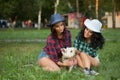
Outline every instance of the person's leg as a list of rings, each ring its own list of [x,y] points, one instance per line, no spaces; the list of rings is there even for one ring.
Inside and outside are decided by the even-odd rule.
[[[90,68],[92,66],[97,66],[95,67],[99,66],[99,60],[96,56],[96,58],[94,58],[88,55],[83,52],[82,52],[78,55],[80,55],[81,61],[83,63],[84,67]]]
[[[80,54],[76,56],[78,63],[78,65],[82,68],[82,72],[83,71],[85,75],[89,75],[90,73],[90,63],[88,58],[86,54],[82,52]]]
[[[50,59],[50,57],[44,50],[42,51],[41,52],[38,58],[38,63],[44,70],[51,71],[59,71],[60,69],[58,65]]]
[[[78,66],[79,66],[84,69],[84,66],[80,56],[78,55],[76,55],[77,62]]]
[[[46,57],[43,58],[38,61],[38,63],[44,70],[51,71],[59,71],[60,70],[59,66],[54,63],[56,62],[53,62],[50,58]]]
[[[83,52],[82,51],[79,55],[83,64],[84,67],[82,68],[86,68],[90,69],[90,61],[88,57],[88,55]]]
[[[85,74],[89,75],[90,74],[99,75],[97,74],[100,74],[95,71],[91,69],[91,66],[98,66],[99,64],[99,60],[96,56],[96,58],[94,58],[88,55],[83,52],[81,52],[78,57],[77,59],[78,61],[78,65],[81,64],[83,64],[83,69],[85,70],[83,70]],[[80,59],[80,60],[79,61],[79,59]],[[81,62],[80,63],[80,61],[81,61]]]
[[[99,60],[98,56],[94,58],[90,56],[88,56],[89,59],[91,63],[91,67],[93,66],[98,67],[100,63]],[[91,68],[90,67],[90,74],[93,75],[99,75],[99,73],[94,70]]]
[[[88,57],[90,61],[91,66],[93,66],[98,67],[100,62],[99,63],[99,59],[98,58],[94,58],[88,55]]]

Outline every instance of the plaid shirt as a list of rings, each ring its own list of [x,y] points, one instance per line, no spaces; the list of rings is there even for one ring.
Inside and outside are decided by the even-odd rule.
[[[90,47],[90,44],[85,41],[80,41],[79,39],[75,38],[74,43],[74,47],[77,48],[80,52],[84,52],[89,55],[93,57],[96,57],[98,55],[97,50],[99,49],[92,49],[94,48]]]
[[[71,47],[71,35],[70,31],[66,30],[65,38],[65,42],[63,39],[55,38],[51,35],[48,36],[46,47],[44,49],[45,52],[50,55],[50,57],[55,63],[58,62],[62,55],[61,50],[61,48]]]

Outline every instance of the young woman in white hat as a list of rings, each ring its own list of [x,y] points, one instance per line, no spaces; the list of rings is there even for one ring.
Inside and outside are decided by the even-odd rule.
[[[86,75],[95,74],[93,75],[97,75],[100,73],[98,73],[91,68],[93,66],[98,66],[100,62],[98,56],[98,49],[102,49],[103,45],[105,41],[103,36],[102,35],[101,31],[100,31],[102,27],[102,23],[98,20],[97,19],[89,20],[91,19],[86,19],[84,23],[85,26],[84,29],[81,30],[77,36],[74,41],[74,47],[78,48],[77,49],[77,54],[78,54],[76,58],[77,58],[78,64],[83,70]]]
[[[65,24],[64,19],[61,15],[57,13],[58,14],[55,14],[51,15],[50,24],[48,25],[51,29],[51,33],[48,37],[47,40],[46,45],[41,52],[38,58],[38,63],[44,70],[51,71],[58,71],[60,70],[60,66],[71,66],[75,63],[74,62],[73,60],[68,60],[65,62],[61,62],[62,53],[61,52],[61,48],[71,47],[71,35],[70,31],[65,28]]]

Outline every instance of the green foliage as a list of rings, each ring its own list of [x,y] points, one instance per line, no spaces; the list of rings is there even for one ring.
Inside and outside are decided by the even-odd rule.
[[[68,2],[64,0],[60,0],[57,10],[59,11],[57,12],[62,14],[70,12],[70,8],[68,7],[67,3]],[[66,4],[64,4],[65,2]]]
[[[48,17],[47,18],[51,15],[51,10],[53,13],[53,9],[52,4],[54,7],[53,2],[52,0],[47,1],[49,0],[45,1],[46,0],[0,0],[0,20],[1,18],[6,19],[10,18],[14,19],[16,16],[18,20],[26,20],[30,19],[36,21],[38,16],[38,12],[41,5],[43,8],[43,13],[45,13],[41,15],[43,15],[42,18],[44,21],[44,18]],[[49,12],[49,16],[48,14]]]
[[[114,0],[115,2],[116,7],[115,5],[116,11],[118,11],[119,13],[120,9],[120,4],[119,0]]]
[[[41,20],[44,24],[45,20],[45,19],[49,20],[50,15],[54,13],[54,3],[57,1],[55,0],[0,0],[0,19],[8,19],[10,18],[15,19],[16,16],[18,20],[23,21],[21,20],[26,20],[31,19],[33,21],[37,22],[38,18],[38,12],[41,6],[42,8],[42,18]],[[78,0],[79,4],[79,11],[83,13],[86,16],[90,17],[95,18],[95,1],[97,0]],[[57,9],[58,9],[57,11],[62,14],[66,14],[70,12],[76,12],[76,0],[60,0],[60,4],[59,4]],[[112,0],[99,0],[99,17],[100,19],[104,15],[106,11],[111,12],[113,7],[112,4]],[[120,5],[119,0],[113,0],[115,1],[115,5],[116,11],[120,11]],[[71,8],[67,6],[69,1],[71,5]]]
[[[17,4],[16,0],[11,0],[13,1],[9,0],[3,0],[1,1],[0,2],[0,18],[8,18],[13,16],[11,15],[14,15],[16,11],[17,6],[16,2]]]

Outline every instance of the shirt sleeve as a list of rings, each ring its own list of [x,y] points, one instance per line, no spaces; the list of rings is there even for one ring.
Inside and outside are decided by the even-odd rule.
[[[78,43],[79,45],[77,38],[75,38],[73,46],[78,49]]]
[[[50,57],[55,63],[58,62],[59,59],[58,58],[57,52],[55,48],[55,42],[52,38],[48,38],[47,43],[47,47],[48,53],[50,56]]]
[[[70,31],[66,31],[66,47],[71,47],[72,45],[71,36],[71,32]]]

